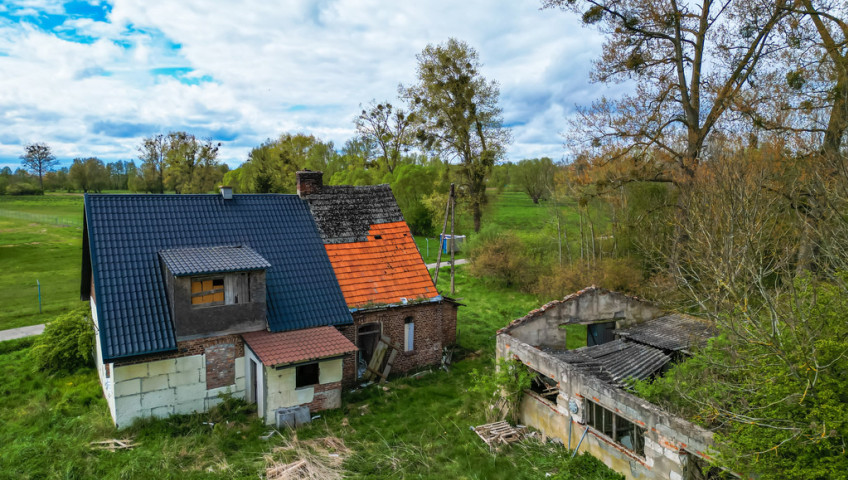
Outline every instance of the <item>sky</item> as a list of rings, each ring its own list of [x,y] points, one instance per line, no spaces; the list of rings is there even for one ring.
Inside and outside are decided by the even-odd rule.
[[[485,78],[499,82],[504,121],[515,137],[506,154],[509,160],[540,157],[563,158],[562,133],[575,108],[614,91],[588,81],[593,60],[599,57],[603,38],[581,25],[576,15],[556,10],[540,10],[540,0],[431,0],[409,1],[346,0],[251,1],[181,0],[125,0],[103,1],[3,0],[0,4],[0,167],[18,168],[25,144],[46,142],[64,167],[74,158],[95,156],[105,161],[137,159],[139,143],[147,136],[181,130],[222,143],[218,158],[234,168],[243,162],[252,148],[285,132],[311,134],[340,148],[354,133],[353,118],[372,100],[398,103],[397,86],[415,83],[416,55],[428,44],[442,43],[452,36],[477,49]]]

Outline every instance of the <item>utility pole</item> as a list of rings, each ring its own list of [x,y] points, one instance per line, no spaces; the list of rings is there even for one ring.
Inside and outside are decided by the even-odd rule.
[[[454,184],[451,184],[449,203],[451,207],[451,238],[450,242],[451,258],[451,272],[450,287],[451,295],[455,294],[455,229],[454,231],[455,223],[455,199]]]
[[[454,185],[455,184],[451,183],[450,192],[448,201],[446,205],[446,209],[444,219],[442,232],[439,238],[439,243],[437,259],[436,266],[436,270],[434,280],[437,290],[438,288],[438,280],[441,263],[441,258],[443,250],[443,243],[445,240],[445,236],[446,232],[449,213],[451,209],[451,201],[453,197],[454,191]]]

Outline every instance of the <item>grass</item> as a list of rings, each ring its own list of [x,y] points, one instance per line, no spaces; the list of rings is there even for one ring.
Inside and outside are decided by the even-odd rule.
[[[5,329],[43,323],[79,304],[79,291],[82,235],[82,197],[78,195],[46,195],[30,197],[14,197],[0,196],[0,270],[3,274],[0,278],[0,301],[4,307],[0,311],[0,329]],[[37,282],[41,283],[42,312],[39,313]],[[56,219],[68,219],[63,222]]]
[[[472,370],[490,369],[494,345],[493,332],[537,305],[535,297],[488,286],[466,275],[461,266],[456,279],[457,294],[468,306],[459,309],[460,348],[465,358],[455,363],[449,373],[439,370],[417,378],[398,378],[384,386],[375,385],[345,394],[342,409],[325,412],[309,426],[298,429],[297,438],[303,440],[332,436],[340,438],[352,452],[343,465],[346,478],[411,478],[520,479],[543,478],[550,473],[556,478],[597,479],[620,478],[590,456],[579,456],[572,461],[562,445],[531,441],[506,448],[493,454],[469,428],[485,421],[486,400],[469,391]],[[87,368],[66,376],[53,376],[31,370],[27,354],[31,339],[0,343],[0,371],[5,379],[0,398],[0,444],[4,445],[0,461],[0,479],[59,478],[237,478],[254,479],[265,471],[264,455],[292,440],[292,431],[263,440],[259,437],[271,430],[257,419],[251,407],[238,402],[225,402],[223,407],[206,413],[143,421],[123,431],[114,431],[95,370]],[[91,449],[90,442],[131,436],[139,446],[131,451],[110,452]]]

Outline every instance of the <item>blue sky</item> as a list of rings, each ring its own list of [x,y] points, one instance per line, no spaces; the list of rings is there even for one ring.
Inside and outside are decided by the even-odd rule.
[[[485,77],[499,81],[505,123],[511,126],[514,140],[507,153],[511,160],[544,156],[563,157],[561,133],[575,106],[615,92],[587,81],[592,60],[599,56],[602,39],[592,31],[581,27],[577,18],[561,11],[540,10],[540,0],[391,2],[372,0],[245,1],[234,7],[232,2],[205,0],[160,1],[156,0],[99,1],[5,0],[0,4],[0,166],[19,167],[24,144],[45,141],[65,166],[75,157],[96,156],[106,161],[135,159],[142,137],[179,129],[221,142],[220,158],[233,167],[244,161],[250,148],[284,132],[304,132],[335,143],[338,148],[354,134],[353,117],[371,99],[396,101],[397,84],[412,84],[415,79],[416,55],[429,43],[440,43],[452,36],[464,40],[479,51]]]

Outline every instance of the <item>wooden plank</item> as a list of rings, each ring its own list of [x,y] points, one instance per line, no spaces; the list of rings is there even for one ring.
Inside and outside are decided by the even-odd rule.
[[[365,374],[363,378],[367,381],[375,378],[376,372],[378,372],[384,358],[386,350],[386,345],[381,339],[377,344],[373,353]]]
[[[395,359],[397,355],[398,351],[397,349],[393,349],[389,356],[388,361],[386,367],[381,375],[382,379],[381,383],[385,383],[390,373]]]

